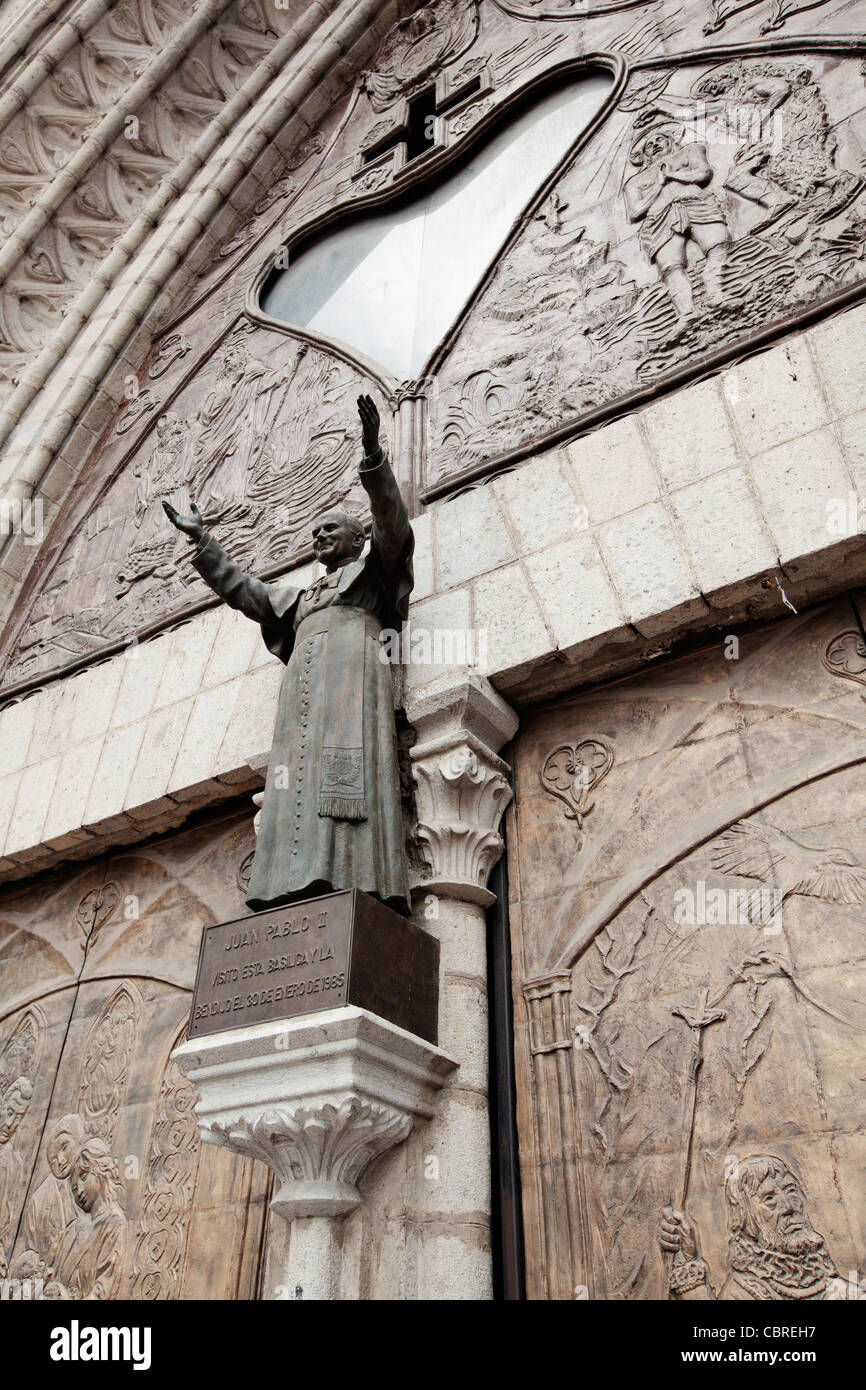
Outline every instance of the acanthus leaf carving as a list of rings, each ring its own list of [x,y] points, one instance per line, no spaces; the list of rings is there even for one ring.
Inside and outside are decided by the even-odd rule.
[[[213,1122],[204,1130],[206,1139],[265,1162],[276,1173],[281,1185],[270,1203],[273,1210],[290,1221],[306,1215],[342,1215],[360,1205],[361,1198],[356,1185],[367,1166],[383,1152],[406,1139],[412,1127],[412,1117],[397,1108],[351,1096],[338,1103],[304,1104],[267,1111],[253,1119],[242,1118],[229,1123]]]
[[[416,793],[417,815],[416,839],[429,868],[422,881],[425,891],[487,907],[494,898],[486,886],[491,870],[502,854],[503,842],[498,825],[512,797],[507,765],[495,751],[514,734],[518,717],[485,680],[471,674],[453,683],[448,680],[410,702],[406,712],[419,737],[409,751]]]
[[[418,801],[417,838],[430,861],[432,877],[424,881],[425,888],[486,905],[494,898],[486,887],[490,872],[502,854],[503,840],[496,827],[512,796],[505,774],[505,765],[497,758],[480,756],[466,745],[451,749],[446,755],[427,759],[416,748],[411,751]]]
[[[329,1010],[327,1029],[321,1028],[322,1015],[294,1019],[185,1042],[172,1055],[199,1091],[198,1126],[204,1140],[267,1163],[281,1184],[271,1203],[272,1210],[289,1221],[310,1216],[337,1218],[357,1207],[362,1199],[357,1185],[369,1164],[387,1150],[405,1140],[417,1120],[432,1115],[436,1096],[455,1063],[437,1048],[359,1008]],[[244,1084],[240,1092],[235,1083],[238,1065],[243,1069]]]

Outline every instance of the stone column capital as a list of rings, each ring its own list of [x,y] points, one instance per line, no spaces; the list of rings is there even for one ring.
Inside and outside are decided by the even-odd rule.
[[[457,1064],[440,1049],[368,1012],[351,1006],[290,1020],[263,1023],[185,1042],[171,1055],[200,1092],[196,1112],[202,1139],[267,1163],[281,1184],[271,1203],[271,1209],[289,1221],[306,1217],[346,1215],[361,1203],[358,1182],[369,1163],[407,1137],[417,1119],[432,1116],[437,1092]]]
[[[460,678],[441,681],[408,699],[406,714],[419,735],[411,753],[418,811],[417,836],[430,865],[430,875],[419,880],[418,887],[437,895],[488,906],[495,897],[486,887],[489,874],[502,853],[503,843],[497,827],[512,795],[507,779],[508,767],[498,756],[498,750],[514,736],[519,718],[485,678],[464,674]]]

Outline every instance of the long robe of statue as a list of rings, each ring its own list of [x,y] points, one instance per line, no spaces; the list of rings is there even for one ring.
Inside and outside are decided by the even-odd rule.
[[[383,628],[398,628],[406,618],[413,579],[411,556],[415,544],[406,509],[386,454],[378,449],[364,456],[359,475],[370,499],[373,524],[368,554],[347,561],[303,590],[282,579],[269,584],[244,574],[208,532],[202,536],[192,559],[197,570],[221,599],[260,624],[265,645],[285,663],[258,837],[247,902],[254,911],[332,889],[354,887],[375,895],[402,913],[409,911],[391,675],[378,639]]]

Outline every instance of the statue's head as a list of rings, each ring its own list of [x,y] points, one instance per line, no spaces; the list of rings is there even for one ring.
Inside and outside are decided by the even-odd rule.
[[[46,1146],[46,1156],[50,1169],[56,1178],[64,1179],[71,1173],[80,1150],[86,1139],[86,1133],[81,1117],[77,1114],[68,1114],[59,1119],[49,1130]]]
[[[27,1280],[39,1277],[42,1266],[42,1262],[38,1253],[32,1250],[25,1250],[16,1256],[9,1272],[11,1278],[21,1280]]]
[[[356,558],[360,555],[364,544],[364,528],[357,518],[341,510],[335,509],[324,513],[317,518],[312,527],[313,546],[315,557],[330,572]]]
[[[223,349],[217,360],[221,375],[227,376],[231,382],[237,380],[243,375],[246,365],[245,353],[239,344],[229,343]]]
[[[639,118],[635,123],[636,136],[629,153],[630,162],[640,168],[644,167],[668,155],[681,141],[682,131],[667,121],[660,122],[653,112],[645,113],[651,118],[643,123]]]
[[[824,1239],[812,1229],[807,1218],[805,1196],[797,1177],[781,1159],[770,1155],[757,1155],[739,1162],[727,1180],[725,1189],[729,1229],[732,1236],[743,1236],[765,1249],[792,1254],[804,1253],[820,1248]]]
[[[115,1200],[121,1191],[121,1186],[117,1162],[105,1141],[96,1136],[87,1140],[81,1148],[76,1159],[71,1184],[73,1195],[78,1206],[89,1213],[100,1196],[110,1201]]]
[[[28,1107],[32,1094],[32,1085],[27,1078],[19,1077],[8,1085],[0,1098],[0,1143],[6,1143],[13,1137]]]
[[[185,426],[183,422],[176,412],[169,410],[157,419],[155,427],[157,438],[160,444],[164,444],[168,441],[183,434]]]

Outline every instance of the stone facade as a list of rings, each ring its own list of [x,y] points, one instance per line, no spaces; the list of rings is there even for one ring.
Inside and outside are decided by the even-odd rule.
[[[866,491],[866,309],[863,305],[862,44],[845,3],[712,5],[585,6],[335,0],[278,11],[257,1],[87,6],[72,25],[60,5],[0,8],[2,284],[0,519],[8,533],[0,558],[0,921],[10,946],[0,988],[0,1061],[5,1085],[23,1075],[2,1057],[28,1057],[34,1086],[12,1144],[21,1161],[6,1214],[5,1255],[24,1249],[22,1215],[50,1171],[41,1122],[89,1112],[78,1089],[92,1033],[126,1036],[134,1090],[114,1097],[114,1157],[139,1163],[119,1200],[131,1235],[112,1296],[282,1297],[299,1269],[328,1265],[316,1297],[489,1298],[492,1287],[486,916],[507,812],[518,1106],[530,1296],[666,1297],[654,1223],[664,1195],[650,1172],[641,1224],[618,1235],[620,1266],[598,1279],[607,1166],[635,1164],[629,1144],[600,1160],[590,1131],[571,1141],[572,1107],[587,1106],[601,1075],[623,1109],[622,1067],[638,1067],[635,1039],[615,1066],[599,1040],[595,1062],[574,1047],[575,1027],[594,1031],[578,957],[555,951],[550,920],[568,920],[576,892],[596,931],[579,950],[630,931],[645,889],[671,871],[630,840],[621,746],[632,726],[642,731],[636,762],[668,748],[651,711],[720,683],[704,718],[736,723],[736,707],[764,703],[779,734],[781,825],[758,794],[741,798],[704,838],[757,822],[815,848],[831,845],[852,774],[822,761],[824,720],[859,746],[860,608],[842,597],[866,582],[860,506]],[[269,1220],[268,1257],[253,1269],[271,1178],[258,1160],[204,1148],[180,1186],[172,1255],[150,1267],[143,1253],[159,1195],[160,1117],[184,1081],[168,1058],[182,1032],[201,925],[238,913],[282,669],[241,615],[212,606],[153,522],[166,489],[212,478],[218,531],[259,574],[315,575],[304,538],[316,506],[362,506],[355,483],[357,441],[346,423],[360,389],[378,399],[417,538],[408,646],[424,653],[395,672],[395,700],[415,734],[405,761],[417,921],[441,940],[440,1049],[454,1062],[429,1117],[357,1175],[362,1204],[326,1233]],[[258,298],[279,249],[446,176],[533,91],[580,79],[582,52],[606,55],[608,91],[581,137],[533,195],[419,380],[404,383],[349,345],[274,322]],[[787,1161],[820,1205],[811,1214],[841,1271],[863,1256],[863,1220],[847,1177],[835,1205],[807,1142],[787,1148],[751,1114],[752,1093],[734,1077],[729,1103],[742,1126],[729,1140]],[[845,1022],[802,1022],[862,1071],[862,1021],[839,1003],[838,961],[817,955],[752,983],[754,996],[818,998]],[[725,1117],[708,1116],[695,1214],[704,1261],[722,1284],[721,1181],[707,1156]],[[641,203],[631,179],[671,181],[647,142],[653,133],[691,167],[705,202],[679,192],[677,226]],[[636,985],[635,1006],[655,1018],[660,993],[693,991],[735,962],[713,945],[685,977]],[[433,86],[437,131],[419,170],[395,139],[415,95]],[[758,685],[726,696],[714,655],[768,624],[752,658]],[[605,783],[592,805],[547,757],[590,741]],[[658,795],[691,804],[727,777],[709,752],[707,764],[674,771]],[[37,168],[17,168],[15,150],[49,118],[76,132],[74,157],[39,147]],[[602,827],[630,896],[605,916],[592,868]],[[220,1267],[209,1266],[195,1230],[247,1227]],[[820,823],[800,813],[808,779],[822,778]],[[199,1161],[218,1176],[217,1215],[200,1198]],[[160,1005],[144,1036],[138,976]],[[551,1192],[568,1214],[567,1235],[553,1240]],[[539,1096],[558,1115],[559,1134],[539,1130]],[[759,653],[793,644],[783,674]],[[550,896],[532,885],[534,869],[559,887]],[[111,58],[101,75],[89,71],[91,50]],[[52,1067],[65,1082],[46,1112]],[[645,1247],[651,1272],[628,1284]],[[699,851],[683,839],[677,865]]]

